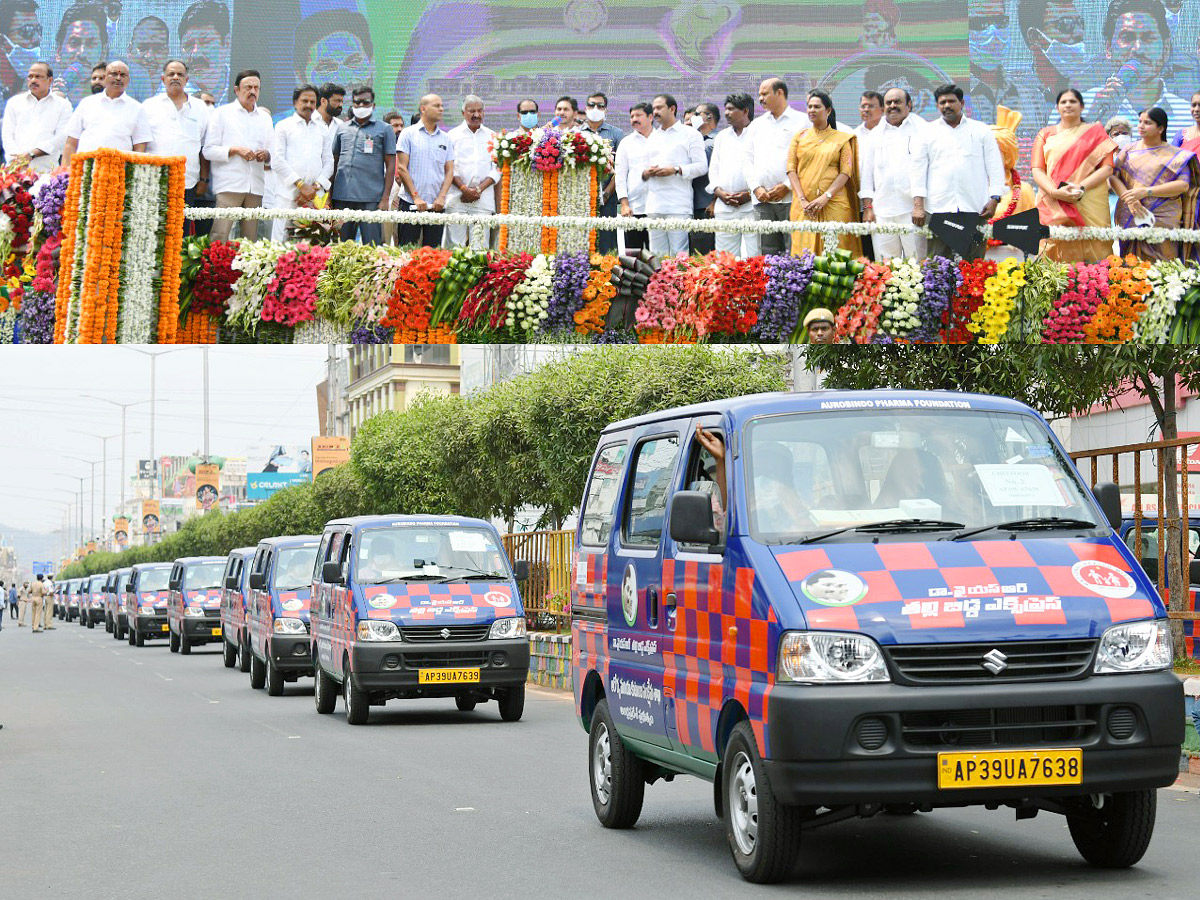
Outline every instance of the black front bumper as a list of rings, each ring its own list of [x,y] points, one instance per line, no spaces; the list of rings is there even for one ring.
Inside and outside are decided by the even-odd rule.
[[[222,640],[221,625],[219,617],[186,617],[182,619],[184,633],[188,636],[190,643],[198,644]]]
[[[168,619],[165,613],[161,616],[136,615],[131,619],[130,630],[147,638],[158,637],[165,637],[169,636],[168,624]]]
[[[366,690],[403,691],[406,695],[436,697],[452,696],[470,688],[510,687],[526,682],[529,666],[529,644],[526,638],[515,639],[431,644],[398,642],[356,642],[353,647],[351,665],[357,686]],[[419,673],[450,669],[472,669],[479,668],[479,682],[421,683]]]
[[[106,617],[106,610],[102,607],[100,608],[90,608],[86,611],[86,615],[84,621],[98,624],[104,622]]]
[[[765,762],[775,794],[787,804],[830,806],[879,802],[922,802],[956,804],[1148,789],[1171,785],[1177,776],[1184,714],[1181,682],[1171,672],[1097,676],[1069,682],[992,684],[945,687],[909,687],[891,684],[851,686],[776,685],[768,700],[767,729],[770,759]],[[1083,781],[1078,785],[938,789],[938,752],[978,752],[1075,746],[1083,749]],[[1055,715],[1090,724],[1070,728],[1036,724],[1056,722]],[[1128,722],[1131,710],[1134,723],[1128,736],[1114,737],[1119,718]],[[875,749],[865,748],[859,737],[868,736],[873,747],[884,730],[886,735]]]
[[[290,674],[313,675],[311,648],[311,638],[308,633],[291,635],[273,634],[268,649],[276,667],[279,671]]]

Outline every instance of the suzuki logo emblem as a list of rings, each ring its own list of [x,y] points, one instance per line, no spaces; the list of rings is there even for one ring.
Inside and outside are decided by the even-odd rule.
[[[440,630],[439,634],[443,639],[447,639],[451,636],[451,632],[448,628],[444,627],[444,628]]]
[[[994,675],[999,675],[1008,667],[1007,656],[997,649],[994,648],[983,656],[982,666]]]

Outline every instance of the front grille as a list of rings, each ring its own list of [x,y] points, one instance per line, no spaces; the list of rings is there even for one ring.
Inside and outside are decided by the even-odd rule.
[[[403,657],[405,669],[473,667],[480,667],[486,664],[489,655],[486,651],[472,652],[459,652],[448,651],[444,652],[405,653]]]
[[[1093,706],[1064,706],[984,708],[986,709],[910,712],[901,714],[901,734],[903,742],[911,747],[928,748],[963,748],[1049,745],[1083,741],[1093,736],[1097,728],[1098,710]]]
[[[480,624],[460,625],[403,627],[400,629],[402,641],[415,643],[439,643],[457,641],[478,641],[487,639],[491,627],[490,623]],[[447,636],[443,636],[442,631],[448,632]]]
[[[986,643],[891,646],[885,649],[900,682],[911,684],[939,684],[1057,680],[1081,677],[1090,669],[1096,644],[1094,639],[1007,641]],[[997,674],[984,667],[985,657],[996,650],[1005,657],[1005,668]]]

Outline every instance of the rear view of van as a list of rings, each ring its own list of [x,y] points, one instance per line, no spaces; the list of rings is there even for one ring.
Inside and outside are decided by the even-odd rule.
[[[1097,866],[1126,867],[1142,858],[1153,832],[1157,788],[1174,782],[1182,737],[1183,704],[1163,602],[1114,530],[1120,525],[1120,497],[1112,484],[1089,490],[1043,419],[1024,405],[1002,398],[941,392],[874,391],[760,395],[665,411],[610,425],[599,440],[580,513],[572,600],[576,710],[589,737],[589,778],[596,815],[606,827],[631,827],[640,815],[646,785],[684,772],[710,780],[735,864],[747,880],[770,883],[787,877],[801,848],[801,831],[853,817],[979,804],[1010,807],[1020,820],[1045,812],[1062,814],[1080,855]]]

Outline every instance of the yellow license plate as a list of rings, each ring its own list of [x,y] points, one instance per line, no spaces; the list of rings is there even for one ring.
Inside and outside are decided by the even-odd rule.
[[[470,683],[478,683],[480,679],[480,670],[476,668],[467,668],[463,669],[419,669],[419,684]]]
[[[165,632],[169,631],[169,625],[165,624],[164,623],[161,627],[161,631]]]
[[[1082,750],[1078,748],[1036,750],[981,752],[946,752],[938,754],[938,785],[940,789],[983,788],[992,787],[1081,784],[1082,780]]]
[[[212,636],[222,636],[222,629],[219,627],[214,627],[212,630]]]

